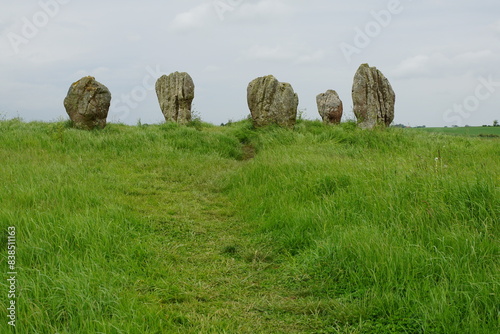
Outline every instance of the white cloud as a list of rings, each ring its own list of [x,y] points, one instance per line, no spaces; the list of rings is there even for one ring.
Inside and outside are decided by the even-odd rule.
[[[283,1],[279,0],[261,0],[256,2],[252,2],[223,0],[214,0],[199,5],[187,11],[176,15],[169,27],[171,31],[178,32],[205,29],[218,23],[223,24],[243,22],[255,22],[259,23],[276,20],[288,17],[294,12],[294,8]]]
[[[241,5],[241,7],[232,14],[232,19],[237,20],[246,20],[253,21],[270,20],[268,19],[276,20],[281,18],[290,16],[294,11],[293,7],[283,1],[269,0],[263,0],[256,2],[246,2]]]
[[[197,6],[186,12],[181,13],[175,16],[175,17],[169,26],[170,30],[176,32],[182,32],[204,28],[212,24],[216,19],[216,14],[213,5],[210,3],[204,3],[198,6]]]
[[[246,51],[245,50],[244,58],[248,60],[275,61],[286,61],[297,64],[301,64],[314,63],[323,60],[326,54],[326,53],[323,49],[313,50],[309,47],[301,45],[277,45],[272,47],[260,45],[255,45]]]
[[[221,70],[222,69],[218,66],[214,65],[208,65],[210,66],[206,66],[204,69],[205,72],[217,72]]]
[[[300,56],[296,59],[296,63],[299,64],[303,64],[316,63],[323,60],[326,56],[326,52],[323,50],[318,50],[309,54],[305,54]]]
[[[417,56],[404,60],[398,65],[394,71],[394,77],[420,76],[428,74],[430,70],[429,65],[431,62],[431,57],[427,55],[417,55]]]
[[[471,63],[486,61],[490,59],[495,57],[494,53],[490,50],[483,50],[479,51],[473,51],[460,54],[453,58],[452,60],[456,62],[460,65],[465,65]]]
[[[482,50],[480,51],[472,51],[459,54],[451,57],[447,56],[442,53],[435,53],[427,55],[418,55],[408,59],[403,60],[395,69],[392,74],[395,78],[439,77],[437,76],[451,76],[462,75],[465,73],[469,73],[475,69],[475,71],[480,71],[482,65],[495,61],[495,54],[490,50]]]
[[[494,32],[499,35],[500,35],[500,20],[499,20],[494,23],[490,25],[490,27],[493,31]]]
[[[253,60],[276,60],[280,61],[285,60],[289,60],[293,59],[294,53],[279,45],[273,47],[258,45],[253,45],[245,54],[245,58]]]

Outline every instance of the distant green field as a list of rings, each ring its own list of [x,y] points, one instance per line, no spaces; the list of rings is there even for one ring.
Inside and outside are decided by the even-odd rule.
[[[489,136],[493,135],[500,136],[500,127],[459,127],[455,128],[420,128],[417,130],[423,130],[429,132],[438,132],[448,134],[458,135],[475,136]]]

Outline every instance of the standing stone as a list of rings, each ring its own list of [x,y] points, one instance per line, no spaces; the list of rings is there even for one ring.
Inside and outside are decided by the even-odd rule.
[[[192,102],[194,98],[194,91],[195,87],[192,79],[188,73],[182,72],[176,72],[169,75],[164,75],[157,80],[156,85],[156,91],[161,110],[167,122],[175,122],[183,124],[191,121],[191,112]]]
[[[316,98],[317,102],[318,110],[322,118],[324,123],[335,124],[339,124],[341,120],[343,112],[343,104],[337,92],[333,90],[329,90],[325,93],[319,94]]]
[[[292,127],[295,125],[297,116],[297,109],[299,101],[298,96],[294,91],[292,87],[289,83],[280,83],[274,76],[270,75],[264,77],[260,77],[249,83],[247,90],[247,100],[253,121],[255,127],[260,127],[273,124],[285,127]]]
[[[106,120],[111,101],[111,94],[107,87],[96,81],[94,77],[87,76],[72,84],[64,101],[64,105],[67,113],[76,128],[88,130],[96,128],[103,129],[106,125]]]
[[[394,118],[395,94],[387,78],[375,67],[371,67],[367,64],[362,64],[358,69],[354,77],[354,81],[352,91],[353,105],[354,113],[358,120],[360,127],[370,129],[378,125],[382,125],[389,126],[392,122]]]

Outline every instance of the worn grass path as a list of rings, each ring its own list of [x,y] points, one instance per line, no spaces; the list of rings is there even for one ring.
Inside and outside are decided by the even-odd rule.
[[[219,182],[232,170],[238,169],[245,161],[226,161],[201,170],[201,175],[192,173],[192,183],[178,182],[164,182],[161,176],[152,173],[148,175],[140,174],[140,179],[147,180],[132,192],[126,195],[136,210],[150,221],[154,230],[153,239],[148,241],[153,246],[163,268],[168,268],[168,276],[154,282],[138,282],[138,289],[143,295],[144,300],[161,306],[162,312],[169,324],[177,325],[179,333],[309,333],[315,327],[314,313],[320,312],[321,305],[312,300],[298,300],[286,286],[287,280],[280,267],[280,256],[273,253],[272,245],[264,243],[262,238],[255,240],[255,228],[234,215],[233,200],[219,191],[213,182]],[[167,294],[158,293],[163,289]]]

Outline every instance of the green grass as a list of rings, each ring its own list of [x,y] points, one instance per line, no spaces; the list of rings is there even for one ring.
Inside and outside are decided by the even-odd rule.
[[[497,138],[495,137],[500,137],[500,127],[493,127],[460,127],[438,128],[420,128],[416,130],[419,130],[429,132],[450,134],[454,135],[471,136],[492,137]]]
[[[173,124],[130,126],[111,124],[102,131],[77,131],[65,123],[24,123],[17,120],[0,121],[0,219],[2,234],[1,268],[7,276],[7,227],[17,227],[17,326],[11,333],[407,333],[495,333],[500,325],[500,254],[499,249],[500,185],[500,140],[396,129],[365,131],[350,123],[327,127],[319,122],[301,121],[293,131],[272,127],[255,131],[247,120],[220,128],[199,122],[184,127]],[[7,305],[8,287],[5,279],[0,286],[1,305]],[[8,333],[6,307],[2,307],[0,332]]]

